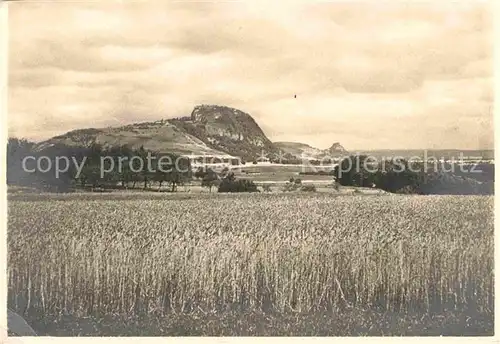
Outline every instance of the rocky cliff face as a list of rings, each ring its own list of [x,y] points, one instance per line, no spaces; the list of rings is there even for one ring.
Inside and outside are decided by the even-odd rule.
[[[347,153],[347,151],[339,142],[335,142],[331,147],[326,150],[327,153],[335,154],[338,153]]]
[[[201,105],[195,107],[190,118],[178,119],[170,120],[170,122],[183,130],[188,134],[196,137],[202,141],[208,146],[216,150],[226,152],[231,155],[240,157],[245,160],[250,161],[259,157],[263,154],[276,153],[277,149],[250,115],[240,110],[224,106],[212,105]]]

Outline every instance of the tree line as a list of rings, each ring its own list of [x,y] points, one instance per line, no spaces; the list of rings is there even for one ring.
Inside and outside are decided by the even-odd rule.
[[[218,192],[258,192],[257,187],[252,181],[244,179],[236,179],[235,175],[227,168],[218,173],[209,168],[200,168],[193,174],[190,159],[170,153],[162,153],[149,151],[142,147],[135,149],[125,145],[108,147],[95,143],[90,144],[86,147],[75,147],[63,145],[55,145],[39,149],[35,143],[24,139],[9,138],[7,146],[7,184],[28,187],[40,190],[54,192],[67,192],[75,190],[100,190],[121,188],[125,189],[141,187],[145,189],[152,189],[152,183],[156,184],[159,191],[163,185],[170,185],[170,192],[175,192],[178,186],[188,183],[194,178],[201,180],[201,186],[206,187],[211,191],[215,187]],[[54,168],[57,160],[62,157],[71,162],[65,169],[56,175]],[[36,161],[41,161],[43,156],[43,164],[36,166]],[[53,168],[49,169],[50,164]]]
[[[190,161],[174,154],[148,151],[142,146],[136,149],[131,148],[125,145],[108,147],[95,143],[90,144],[86,147],[74,147],[63,145],[56,145],[37,150],[36,144],[25,139],[9,138],[7,146],[7,184],[29,187],[50,191],[56,191],[65,192],[73,189],[98,188],[125,188],[141,186],[145,189],[150,187],[154,183],[158,183],[160,189],[163,184],[170,184],[171,192],[175,191],[177,187],[191,180],[192,174]],[[61,172],[56,175],[54,168],[48,169],[49,165],[53,167],[61,157],[67,158],[71,163]],[[35,161],[44,162],[36,166]]]
[[[341,186],[374,187],[393,193],[432,194],[494,194],[494,181],[493,175],[494,165],[484,166],[485,171],[479,170],[475,171],[461,169],[456,165],[451,172],[446,171],[452,167],[444,164],[427,164],[423,162],[411,161],[403,159],[394,159],[375,162],[370,162],[366,155],[355,155],[344,159],[330,172]]]

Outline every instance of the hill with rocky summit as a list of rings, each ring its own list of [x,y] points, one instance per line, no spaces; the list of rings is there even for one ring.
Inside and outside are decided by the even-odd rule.
[[[334,154],[343,154],[348,153],[346,149],[338,142],[333,143],[328,149],[324,150],[325,153]]]
[[[136,123],[118,127],[78,129],[52,138],[38,144],[38,150],[56,146],[85,147],[95,143],[105,146],[111,146],[126,145],[132,148],[138,148],[142,146],[150,151],[188,155],[227,156],[238,157],[246,161],[252,161],[264,154],[276,154],[279,150],[268,138],[253,118],[247,113],[230,107],[214,105],[201,105],[195,107],[190,116],[172,119],[166,119],[150,122]]]
[[[347,150],[341,145],[337,142],[333,144],[330,148],[326,149],[321,149],[313,147],[307,144],[295,142],[275,142],[276,147],[281,150],[281,152],[290,154],[299,158],[306,159],[321,159],[327,157],[331,157],[333,158],[348,154]]]
[[[287,153],[299,158],[308,158],[313,159],[324,152],[320,149],[316,148],[304,143],[294,142],[275,142],[276,147],[282,151],[283,153]]]

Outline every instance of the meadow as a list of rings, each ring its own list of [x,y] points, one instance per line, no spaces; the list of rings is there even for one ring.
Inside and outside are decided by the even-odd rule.
[[[494,273],[493,197],[479,196],[334,195],[324,193],[310,194],[277,194],[205,195],[201,197],[163,198],[159,195],[101,196],[8,200],[8,306],[24,315],[41,334],[50,335],[433,335],[493,335]]]

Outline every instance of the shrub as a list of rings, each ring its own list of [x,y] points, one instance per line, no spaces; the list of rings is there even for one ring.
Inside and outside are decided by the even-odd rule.
[[[418,193],[418,189],[415,187],[411,185],[407,185],[407,186],[401,188],[395,191],[397,192],[394,193],[401,194],[413,194]]]
[[[305,185],[301,187],[301,191],[308,192],[316,192],[316,187],[313,185]]]
[[[258,192],[257,187],[253,181],[245,179],[233,180],[228,179],[224,179],[220,184],[218,190],[218,192]]]
[[[283,188],[284,193],[285,192],[289,192],[298,190],[299,186],[300,185],[293,182],[287,182]]]

